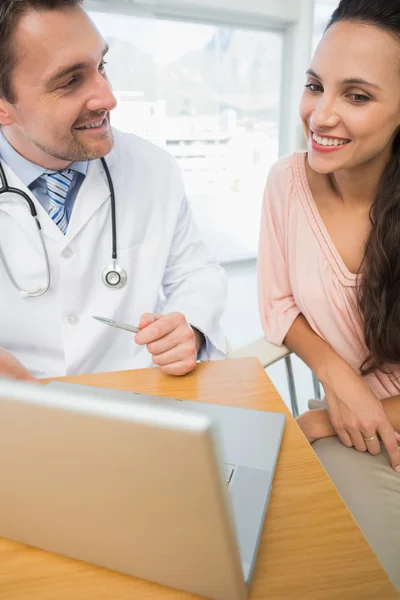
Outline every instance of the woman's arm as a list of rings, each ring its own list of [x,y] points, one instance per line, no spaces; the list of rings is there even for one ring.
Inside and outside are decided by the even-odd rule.
[[[400,395],[396,396],[382,400],[383,407],[388,419],[393,427],[395,431],[400,433]]]
[[[314,332],[305,318],[301,313],[295,320],[288,331],[284,340],[284,344],[304,361],[313,372],[322,385],[329,385],[331,376],[330,373],[332,370],[336,371],[342,367],[345,371],[350,370],[353,374],[354,372],[344,360],[318,335]]]
[[[337,436],[336,432],[330,420],[327,409],[316,409],[304,413],[297,418],[298,423],[310,443],[322,438]],[[396,396],[382,401],[382,406],[389,421],[396,432],[400,431],[400,396]],[[398,453],[398,460],[399,464],[395,467],[396,471],[400,473],[400,447]],[[397,442],[400,442],[400,435],[396,433]]]
[[[310,366],[324,387],[331,422],[343,443],[349,446],[353,445],[360,451],[380,452],[380,444],[375,436],[371,442],[364,440],[379,433],[390,455],[392,464],[397,460],[397,444],[394,431],[387,419],[381,404],[361,377],[323,340],[314,332],[301,314],[294,298],[289,273],[287,250],[289,225],[288,223],[293,195],[293,176],[292,159],[288,156],[275,164],[270,171],[265,190],[262,212],[258,258],[258,284],[260,315],[266,338],[270,341],[278,345],[284,342]]]
[[[400,456],[395,431],[382,404],[373,393],[366,382],[323,340],[313,331],[303,316],[299,315],[293,323],[284,340],[286,345],[303,359],[306,364],[312,369],[323,386],[328,409],[326,416],[329,422],[325,420],[324,413],[312,417],[313,430],[323,430],[326,435],[338,435],[343,443],[349,447],[353,446],[360,451],[367,451],[373,454],[378,454],[381,449],[377,435],[378,433],[388,452],[392,466],[396,468],[400,463]],[[307,427],[308,417],[303,417]]]

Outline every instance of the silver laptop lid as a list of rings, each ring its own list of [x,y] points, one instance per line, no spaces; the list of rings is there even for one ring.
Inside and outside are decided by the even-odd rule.
[[[230,406],[186,401],[171,398],[124,391],[113,391],[113,395],[126,399],[135,395],[138,402],[171,406],[179,403],[188,411],[207,415],[218,430],[218,439],[224,465],[225,482],[229,485],[229,495],[245,583],[250,583],[257,556],[257,552],[269,498],[285,420],[285,416],[281,414]],[[87,394],[109,394],[111,390],[56,381],[49,383],[51,387],[80,390]]]
[[[12,381],[0,381],[0,483],[2,491],[0,518],[0,536],[218,600],[244,600],[246,593],[221,464],[218,460],[218,445],[211,421],[207,416],[186,411],[180,403],[165,405],[118,398],[111,391],[98,396]]]

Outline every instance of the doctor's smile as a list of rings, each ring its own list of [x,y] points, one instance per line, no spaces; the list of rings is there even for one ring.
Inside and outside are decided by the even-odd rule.
[[[77,131],[88,132],[94,134],[102,133],[110,131],[109,115],[105,114],[101,119],[97,118],[97,120],[92,120],[87,122],[83,125],[73,128]]]

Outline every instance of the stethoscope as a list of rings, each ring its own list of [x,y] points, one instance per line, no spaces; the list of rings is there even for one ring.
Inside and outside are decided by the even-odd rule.
[[[31,215],[35,221],[38,230],[46,267],[46,283],[43,287],[30,291],[25,290],[19,286],[12,274],[0,246],[0,258],[11,282],[23,298],[32,297],[39,297],[45,294],[48,290],[50,286],[51,280],[49,259],[35,205],[31,198],[22,190],[15,188],[9,186],[3,167],[0,160],[0,173],[1,185],[0,194],[11,193],[21,196],[28,203]],[[105,159],[101,158],[110,191],[111,203],[112,250],[112,263],[105,268],[102,274],[102,280],[105,286],[114,289],[120,289],[126,284],[127,278],[127,273],[121,266],[117,264],[117,240],[116,221],[115,192],[111,176]]]

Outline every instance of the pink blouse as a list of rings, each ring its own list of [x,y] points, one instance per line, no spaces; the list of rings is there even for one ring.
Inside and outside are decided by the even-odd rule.
[[[307,158],[305,153],[296,153],[279,161],[271,168],[265,191],[262,215],[258,264],[259,292],[259,303],[262,322],[266,338],[273,343],[281,345],[294,320],[301,312],[313,330],[323,339],[357,372],[368,353],[365,345],[361,321],[356,302],[356,284],[357,276],[348,270],[332,241],[323,222],[311,193],[306,174],[305,162]],[[388,375],[378,372],[367,375],[366,380],[374,393],[380,399],[400,394],[400,368],[396,367],[392,375]]]

